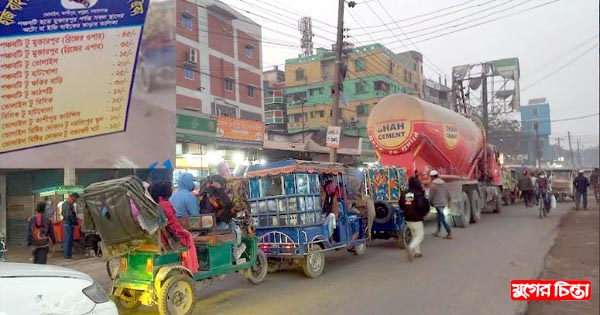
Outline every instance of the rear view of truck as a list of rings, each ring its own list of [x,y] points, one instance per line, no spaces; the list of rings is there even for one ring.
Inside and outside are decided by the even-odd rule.
[[[447,184],[452,197],[450,212],[446,214],[448,220],[459,227],[465,227],[480,220],[482,210],[487,204],[495,213],[500,212],[501,188],[501,175],[498,160],[498,153],[494,147],[486,144],[486,135],[482,128],[475,122],[457,113],[437,105],[431,104],[405,94],[395,94],[382,99],[373,109],[368,120],[367,131],[379,158],[380,166],[396,166],[404,168],[408,177],[418,174],[425,185],[429,183],[428,173],[432,170],[436,170]]]

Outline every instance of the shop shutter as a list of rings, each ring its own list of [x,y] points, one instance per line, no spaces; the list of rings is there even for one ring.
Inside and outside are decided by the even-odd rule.
[[[34,202],[34,198],[30,191],[28,196],[8,196],[7,201],[7,241],[8,245],[27,246],[27,219],[33,214]]]
[[[65,170],[61,169],[51,170],[39,170],[32,173],[32,182],[33,190],[42,189],[51,187],[62,186],[64,182],[64,171]],[[31,191],[28,193],[30,194],[33,192]]]

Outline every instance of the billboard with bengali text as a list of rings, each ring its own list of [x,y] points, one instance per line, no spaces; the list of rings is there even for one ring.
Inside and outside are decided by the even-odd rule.
[[[229,144],[239,144],[257,146],[263,146],[265,127],[263,122],[246,120],[223,116],[217,116],[217,125],[216,136],[217,142]]]

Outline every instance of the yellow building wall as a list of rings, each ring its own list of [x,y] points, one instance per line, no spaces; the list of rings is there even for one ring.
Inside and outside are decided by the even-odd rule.
[[[310,84],[320,82],[322,82],[321,63],[318,59],[317,61],[313,61],[286,65],[285,70],[285,81],[286,87],[290,87],[294,86]],[[304,69],[304,80],[296,80],[296,69]]]
[[[408,69],[400,62],[387,56],[383,51],[379,50],[369,51],[353,55],[351,57],[348,61],[348,68],[349,70],[346,79],[352,79],[375,75],[384,75],[389,77],[393,80],[401,83],[407,87],[412,88],[414,83],[417,79],[417,75],[412,69]],[[364,58],[366,62],[365,70],[357,71],[356,69],[355,62],[360,58]],[[409,82],[405,80],[404,73],[405,69],[412,72],[413,82]],[[391,75],[389,72],[389,61],[392,60],[394,67]]]
[[[317,128],[330,125],[331,119],[330,115],[331,111],[331,104],[316,104],[318,105],[305,106],[304,111],[306,119],[304,125],[304,129]],[[373,98],[359,101],[350,101],[347,108],[342,104],[339,105],[342,112],[341,118],[347,121],[351,121],[353,117],[362,123],[366,123],[368,119],[368,115],[357,115],[357,107],[360,105],[368,105],[368,111],[369,113],[381,98]],[[288,129],[302,129],[302,121],[294,122],[289,121],[288,124]],[[296,108],[289,108],[287,111],[288,117],[294,114],[302,114],[302,110],[301,106]],[[320,111],[324,111],[324,117],[320,117]]]

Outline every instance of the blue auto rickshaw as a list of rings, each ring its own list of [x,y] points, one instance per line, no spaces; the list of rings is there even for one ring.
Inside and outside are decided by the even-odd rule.
[[[260,248],[266,253],[269,263],[269,272],[275,272],[284,262],[293,265],[301,265],[306,276],[310,278],[316,278],[323,272],[325,264],[325,252],[331,250],[345,249],[357,255],[363,254],[366,249],[365,220],[357,215],[348,214],[344,181],[346,169],[342,164],[291,160],[284,160],[267,164],[250,166],[246,173],[249,180],[249,198],[250,212],[253,219]],[[322,213],[321,194],[325,177],[337,184],[340,189],[339,208],[339,216],[332,234]]]
[[[405,168],[394,166],[376,166],[365,169],[366,187],[368,192],[374,200],[376,214],[374,220],[372,228],[372,239],[395,239],[399,248],[404,249],[408,243],[412,240],[412,235],[406,224],[402,210],[399,206],[399,201],[402,190],[407,184],[408,180]]]

